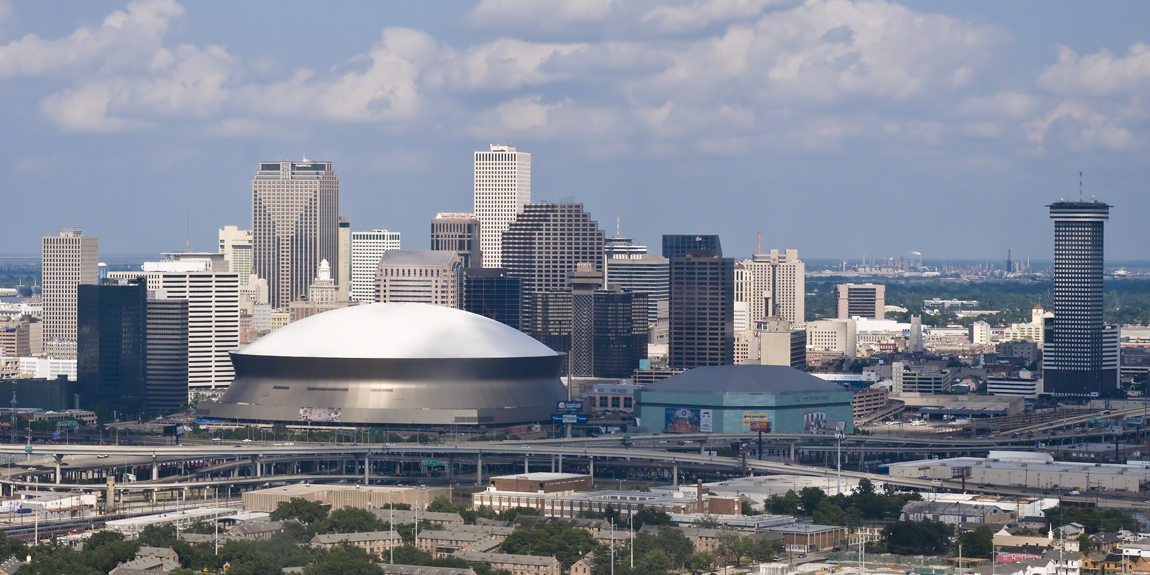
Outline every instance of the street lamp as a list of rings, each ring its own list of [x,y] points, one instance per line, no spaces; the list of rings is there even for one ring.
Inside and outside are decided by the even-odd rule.
[[[837,471],[836,475],[837,481],[837,494],[841,495],[842,491],[841,486],[841,441],[845,436],[842,431],[836,431],[835,436],[837,443]]]

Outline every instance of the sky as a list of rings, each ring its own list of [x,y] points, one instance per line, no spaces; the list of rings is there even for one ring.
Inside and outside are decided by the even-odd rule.
[[[341,184],[341,212],[350,216],[353,230],[400,230],[405,249],[426,249],[434,213],[472,210],[472,152],[500,142],[532,153],[533,200],[579,200],[610,236],[617,231],[657,250],[663,233],[720,233],[726,256],[751,255],[760,232],[764,248],[796,248],[806,258],[897,257],[920,251],[926,258],[1052,257],[1052,230],[1045,204],[1080,196],[1096,198],[1114,205],[1107,232],[1107,260],[1146,259],[1144,222],[1149,211],[1150,3],[812,0],[501,0],[414,2],[179,2],[175,0],[0,2],[0,163],[4,172],[0,253],[36,253],[41,237],[74,226],[100,238],[101,253],[156,253],[181,249],[214,250],[218,227],[251,224],[251,179],[260,161],[307,158],[333,162]]]

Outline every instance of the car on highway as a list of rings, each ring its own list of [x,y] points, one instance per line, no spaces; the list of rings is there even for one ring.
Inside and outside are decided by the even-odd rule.
[[[222,439],[218,437],[214,437],[210,440],[218,442],[221,441],[222,441]]]
[[[241,441],[244,443],[248,443],[252,442],[252,440],[247,438],[246,438]]]
[[[110,457],[109,454],[97,454],[96,458],[97,457],[99,459],[104,459]]]
[[[798,555],[798,558],[802,559],[807,557],[807,555],[806,553],[802,553]]]
[[[1067,493],[1068,496],[1074,496],[1081,495],[1081,493],[1079,490],[1075,489],[1068,492]]]

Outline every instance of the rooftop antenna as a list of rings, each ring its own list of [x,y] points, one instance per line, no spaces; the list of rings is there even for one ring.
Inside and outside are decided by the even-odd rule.
[[[617,230],[616,237],[621,237],[621,230],[620,217],[621,216],[617,215]]]
[[[1079,189],[1080,201],[1082,201],[1083,197],[1083,173],[1081,170],[1079,173]]]
[[[186,239],[185,252],[190,253],[190,208],[186,207]]]
[[[757,254],[761,254],[762,252],[762,236],[761,232],[758,232],[757,237]]]

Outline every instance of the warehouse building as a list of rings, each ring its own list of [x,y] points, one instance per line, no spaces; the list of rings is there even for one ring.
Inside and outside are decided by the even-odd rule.
[[[640,422],[655,433],[735,433],[748,431],[757,423],[767,422],[774,433],[833,433],[838,430],[853,433],[852,390],[786,366],[749,365],[699,367],[651,384],[639,391]]]
[[[1119,465],[1054,461],[1051,455],[1043,453],[1003,451],[990,451],[988,457],[966,457],[932,460],[924,460],[890,464],[888,473],[892,477],[950,480],[965,475],[968,483],[985,485],[1018,486],[1046,489],[1089,491],[1096,490],[1138,492],[1150,487],[1150,467],[1140,463]]]

